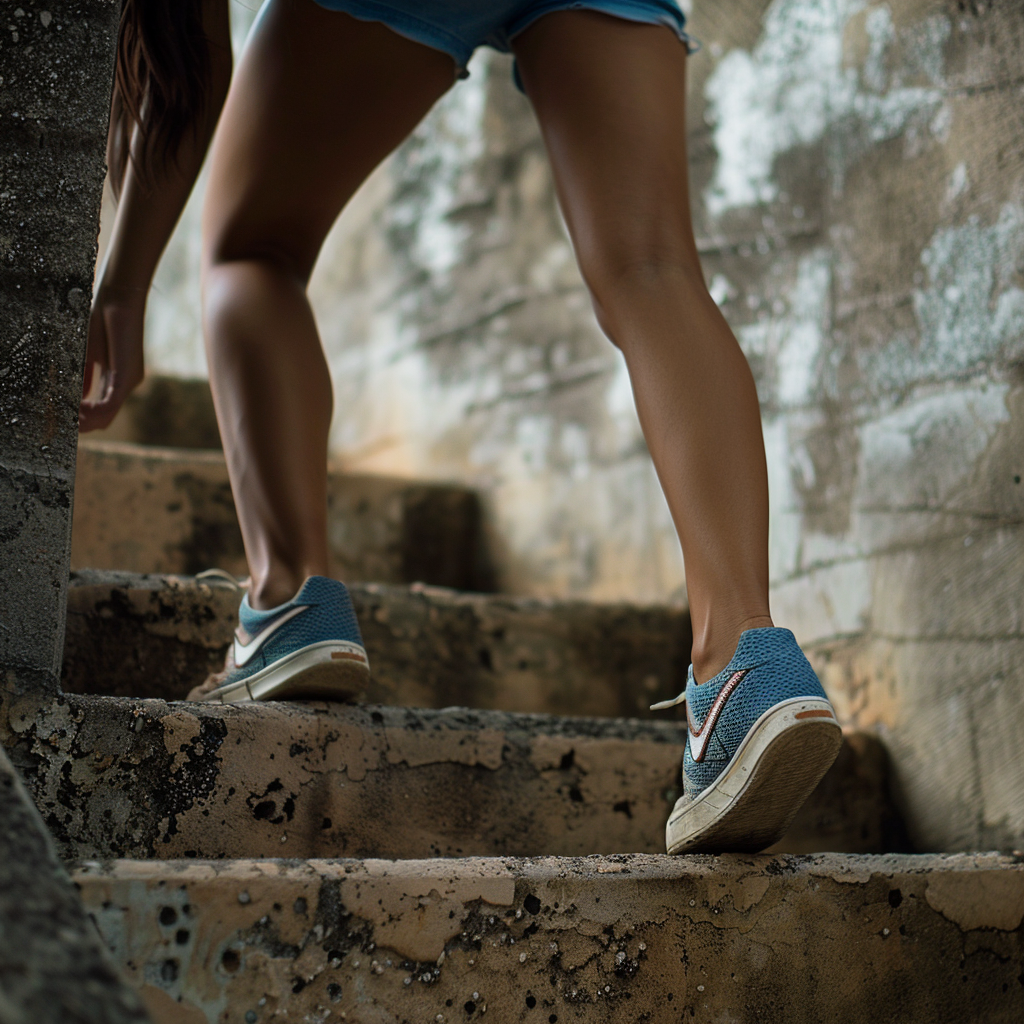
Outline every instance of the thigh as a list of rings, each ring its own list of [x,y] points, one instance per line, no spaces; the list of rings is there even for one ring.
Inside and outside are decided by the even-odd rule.
[[[668,27],[632,22],[589,11],[561,11],[544,16],[513,40],[513,47],[524,86],[537,114],[552,164],[559,199],[587,282],[638,265],[649,268],[660,262],[700,269],[690,219],[685,128],[686,48]]]
[[[204,263],[255,257],[271,257],[287,264],[304,280],[310,275],[322,242],[338,213],[375,166],[405,138],[455,79],[451,56],[404,38],[385,26],[321,8],[311,0],[268,0],[236,70],[213,148],[203,219]]]

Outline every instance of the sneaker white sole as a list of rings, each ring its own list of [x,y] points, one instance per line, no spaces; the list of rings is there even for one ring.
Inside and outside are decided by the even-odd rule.
[[[319,699],[338,700],[352,700],[363,692],[369,680],[369,664],[364,650],[358,644],[342,641],[323,641],[308,646],[283,657],[248,678],[221,686],[202,699],[207,701],[230,703],[254,701]]]
[[[798,698],[784,701],[765,712],[748,733],[720,776],[694,799],[679,798],[666,826],[666,844],[669,855],[690,852],[757,852],[780,840],[797,812],[834,762],[842,742],[842,732],[827,699]]]

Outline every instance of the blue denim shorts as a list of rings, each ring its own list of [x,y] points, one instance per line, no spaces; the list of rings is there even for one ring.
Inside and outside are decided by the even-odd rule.
[[[664,25],[672,29],[692,52],[697,47],[685,31],[685,17],[675,0],[523,0],[315,0],[321,7],[346,13],[358,19],[383,23],[399,34],[450,55],[454,60],[458,77],[466,77],[469,59],[477,46],[486,45],[502,52],[509,52],[511,40],[543,15],[556,11],[575,9],[591,10],[639,23]]]

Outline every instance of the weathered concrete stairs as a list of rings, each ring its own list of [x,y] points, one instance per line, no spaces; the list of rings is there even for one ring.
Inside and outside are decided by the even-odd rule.
[[[351,707],[317,703],[222,707],[179,703],[187,689],[224,655],[238,594],[184,576],[89,570],[72,575],[61,700],[56,705],[27,700],[9,707],[5,745],[20,769],[110,949],[158,1022],[360,1021],[923,1021],[1017,1021],[1024,1013],[1024,865],[1014,856],[907,856],[883,746],[868,734],[849,734],[839,760],[773,855],[672,858],[662,856],[664,819],[677,793],[683,724],[644,717],[647,703],[679,691],[689,642],[686,610],[516,599],[402,582],[402,561],[392,561],[391,583],[353,586],[375,674],[373,704]],[[106,446],[82,455],[110,465],[138,498],[144,523],[146,493],[173,506],[166,490],[138,485],[154,465],[174,465],[178,480],[217,464],[215,456]],[[201,508],[189,511],[189,529],[216,539]],[[401,515],[389,526],[392,549],[405,543]],[[367,510],[339,505],[338,529]],[[84,474],[78,510],[91,507]],[[381,494],[403,493],[397,482],[383,482]],[[455,550],[455,541],[441,537],[435,550]]]
[[[128,697],[71,695],[44,719],[13,719],[22,761],[36,760],[35,794],[104,937],[158,1021],[208,1021],[632,1020],[1014,1020],[1020,1013],[1024,869],[1014,858],[845,855],[669,858],[658,855],[665,812],[673,797],[683,734],[677,723],[456,709],[300,705],[218,708]],[[83,665],[109,625],[118,641],[144,660],[149,640],[162,652],[177,630],[223,644],[226,595],[187,581],[94,574],[77,579],[69,604],[90,628],[70,630],[65,673],[85,690]],[[851,736],[837,765],[782,845],[798,849],[882,850],[895,837],[882,749],[871,737]],[[536,603],[369,586],[356,594],[391,614],[363,617],[392,629],[416,608],[437,633],[407,632],[413,643],[436,643],[456,630],[466,604],[508,620],[536,613]],[[534,666],[533,692],[558,702],[559,665],[547,675]],[[592,669],[598,693],[610,691],[612,672]],[[626,641],[620,636],[604,625],[611,650]],[[415,659],[406,667],[412,693],[417,688]],[[562,607],[546,607],[555,633]],[[501,642],[489,648],[502,676]],[[580,656],[565,643],[563,665]],[[129,678],[110,676],[123,693]]]
[[[66,679],[83,692],[59,695],[56,686],[78,403],[119,4],[113,0],[53,1],[46,11],[15,9],[0,95],[5,318],[0,333],[12,372],[5,376],[0,559],[4,629],[0,631],[0,741],[27,780],[109,946],[159,1022],[362,1021],[826,1021],[1017,1022],[1024,1018],[1024,870],[1019,857],[888,855],[885,800],[847,806],[838,828],[811,813],[808,850],[847,848],[849,853],[670,859],[657,855],[656,812],[671,800],[681,731],[671,724],[597,718],[635,712],[635,688],[599,709],[588,703],[568,708],[595,717],[564,719],[565,701],[592,688],[564,682],[574,665],[600,694],[615,671],[553,627],[563,608],[501,607],[498,621],[532,622],[551,643],[539,671],[497,632],[477,647],[474,616],[491,611],[486,601],[366,588],[360,596],[387,633],[403,607],[416,621],[466,617],[466,644],[437,659],[443,642],[422,631],[402,636],[402,654],[375,654],[393,698],[428,704],[440,679],[454,692],[493,671],[492,709],[477,712],[313,705],[209,709],[153,698],[148,680],[166,697],[180,696],[183,675],[215,659],[223,608],[188,582],[120,580],[92,605],[85,588],[109,583],[89,576],[70,598],[85,628],[69,643]],[[120,535],[93,534],[99,548],[134,539],[109,562],[84,555],[79,567],[189,573],[240,551],[216,454],[182,462],[180,453],[107,448],[93,453],[98,468],[146,462],[148,477],[131,493],[108,492],[104,516],[117,512]],[[137,1020],[141,1015],[114,985],[99,1012],[104,969],[71,901],[19,899],[17,889],[32,884],[31,842],[5,843],[0,911],[5,952],[51,908],[49,926],[0,964],[0,1021]],[[383,484],[396,498],[374,508],[375,492],[340,518],[331,547],[347,578],[487,589],[487,573],[471,580],[418,567],[424,548],[405,544],[414,525],[458,518],[423,513],[423,501]],[[877,796],[887,787],[877,744],[851,738],[837,773]],[[180,444],[166,424],[195,428],[189,444],[210,445],[210,420],[159,414],[119,440]],[[59,882],[47,845],[36,842],[36,880]],[[27,806],[5,763],[0,769],[5,808]],[[527,677],[534,706],[501,711]],[[80,468],[77,508],[89,507],[88,471]],[[453,564],[479,544],[462,531]],[[642,701],[672,680],[655,670]],[[131,497],[165,488],[162,508]],[[378,551],[377,568],[345,565]],[[55,936],[48,958],[30,947]],[[142,557],[154,539],[162,562]],[[89,624],[109,625],[100,645]]]

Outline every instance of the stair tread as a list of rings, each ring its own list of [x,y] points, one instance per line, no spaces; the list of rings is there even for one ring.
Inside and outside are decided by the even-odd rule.
[[[557,716],[459,708],[439,709],[275,703],[234,706],[66,695],[62,703],[34,716],[13,714],[11,748],[66,859],[101,857],[378,856],[382,857],[660,852],[664,849],[664,824],[677,793],[686,725],[678,722]],[[885,849],[886,781],[884,751],[872,737],[850,736],[834,767],[793,825],[789,849]]]
[[[155,446],[170,446],[195,450],[221,450],[221,441],[209,381],[201,378],[186,378],[148,373],[142,383],[130,393],[109,427],[92,433],[89,442],[120,441]]]
[[[156,1024],[192,1019],[255,1019],[393,1021],[543,1021],[674,1020],[691,1016],[798,1024],[823,1021],[1018,1021],[1024,1011],[1024,989],[1019,982],[1024,906],[1024,866],[1020,859],[991,854],[861,856],[826,854],[818,856],[644,856],[376,860],[124,862],[78,865],[72,874],[115,958],[146,997]]]
[[[1021,889],[978,891],[976,906],[960,905],[934,892],[930,903],[966,928],[991,928],[1013,931],[1024,921],[1024,856],[993,851],[969,853],[910,853],[858,854],[827,852],[815,854],[694,854],[679,856],[643,853],[593,854],[578,856],[489,856],[413,858],[333,857],[306,858],[146,859],[121,858],[73,861],[68,867],[74,878],[122,877],[140,879],[158,879],[176,876],[206,880],[275,880],[319,878],[393,878],[399,884],[409,878],[433,878],[457,883],[473,878],[587,878],[604,881],[608,875],[640,881],[697,879],[731,881],[756,877],[779,879],[784,886],[796,886],[809,877],[826,877],[849,884],[865,884],[874,876],[964,874],[998,872],[1013,878]]]
[[[369,696],[386,704],[424,708],[457,706],[562,716],[563,727],[595,735],[624,737],[619,726],[599,726],[587,716],[627,717],[633,711],[649,716],[648,703],[675,695],[682,688],[689,645],[689,621],[685,608],[469,594],[435,587],[355,584],[352,589],[375,677]],[[180,577],[89,570],[73,574],[69,594],[63,682],[67,691],[178,698],[220,663],[234,627],[238,593]],[[906,848],[899,819],[889,795],[887,758],[878,740],[862,733],[848,738],[837,761],[778,847],[792,853],[820,850],[875,851]],[[681,709],[656,719],[662,731],[628,733],[648,744],[658,735],[675,746],[668,764],[663,751],[653,758],[660,768],[645,779],[674,799],[685,736]],[[637,813],[636,796],[617,784],[612,834],[622,836],[622,815]],[[659,816],[669,810],[667,802],[642,829],[642,849],[662,849]],[[495,728],[553,729],[545,720],[495,719]],[[566,785],[585,801],[589,793],[572,782]]]
[[[675,789],[681,754],[681,732],[678,723],[549,716],[457,708],[435,710],[319,703],[229,706],[67,695],[64,704],[31,723],[16,723],[17,750],[24,750],[33,794],[67,856],[382,855],[573,852],[662,849],[664,823]],[[71,762],[70,786],[60,767]]]
[[[245,576],[247,568],[224,456],[218,451],[151,447],[131,442],[84,440],[79,444],[76,468],[71,567],[125,568],[143,572],[198,572],[216,565]],[[349,473],[334,467],[328,472],[328,542],[332,573],[347,578],[412,582],[416,580],[471,589],[494,589],[483,551],[479,501],[475,491],[457,483],[430,482],[364,473]]]
[[[622,716],[650,716],[649,704],[674,696],[684,687],[692,634],[685,606],[614,604],[465,593],[438,587],[351,583],[350,587],[375,677],[369,698],[391,704],[434,708],[459,704],[508,710]],[[69,691],[177,699],[221,665],[236,622],[237,594],[228,588],[208,586],[189,577],[88,570],[71,574],[62,686]]]
[[[65,857],[409,856],[491,854],[574,854],[664,850],[664,824],[678,793],[685,729],[684,723],[558,716],[455,708],[441,710],[299,703],[230,706],[68,694],[60,704],[33,717],[12,715],[12,752],[22,764],[34,796]],[[884,750],[871,737],[851,736],[837,763],[793,825],[794,848],[880,849],[887,806]]]

